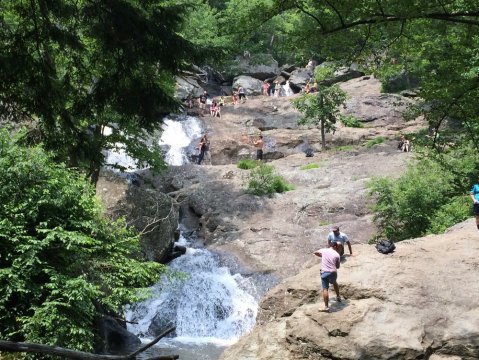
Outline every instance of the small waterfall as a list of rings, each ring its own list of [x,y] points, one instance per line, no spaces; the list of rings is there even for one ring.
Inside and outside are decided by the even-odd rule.
[[[196,117],[188,116],[182,116],[175,119],[164,118],[163,132],[158,144],[166,148],[165,159],[168,165],[179,166],[188,163],[188,151],[192,151],[192,141],[195,141],[201,137],[203,131],[199,121]]]
[[[158,139],[147,139],[144,141],[157,141],[160,146],[164,149],[164,155],[166,163],[173,166],[179,166],[189,162],[189,155],[193,152],[197,140],[202,137],[203,132],[201,124],[198,118],[190,116],[182,116],[184,115],[173,118],[167,118],[163,119],[163,123],[161,135]],[[124,144],[116,143],[115,148],[107,152],[106,159],[107,164],[120,166],[124,168],[126,172],[133,172],[138,170],[137,161],[126,154],[124,148]],[[105,136],[111,135],[112,131],[111,127],[105,127],[104,132]]]
[[[285,84],[286,85],[282,85],[282,92],[283,96],[290,96],[294,94],[290,86],[290,83],[288,79]]]
[[[169,281],[165,279],[153,288],[157,296],[143,302],[129,306],[126,310],[126,317],[128,321],[138,323],[128,325],[128,330],[144,338],[153,338],[172,323],[176,325],[175,337],[168,340],[177,343],[202,345],[207,344],[213,344],[219,346],[227,346],[237,341],[240,336],[251,329],[255,323],[259,296],[251,279],[243,277],[239,274],[232,274],[228,268],[222,265],[222,261],[219,256],[205,249],[197,248],[188,248],[186,254],[174,260],[169,264],[170,268],[187,273],[186,279]],[[182,236],[180,244],[189,244]]]

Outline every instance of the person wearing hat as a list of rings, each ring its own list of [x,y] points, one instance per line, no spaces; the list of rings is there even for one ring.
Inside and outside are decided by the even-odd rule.
[[[335,243],[338,245],[337,247],[339,255],[342,256],[344,255],[344,244],[347,243],[350,255],[353,255],[352,248],[349,240],[346,234],[345,234],[341,232],[340,231],[338,226],[333,226],[330,233],[328,234],[328,238],[327,238],[329,246],[333,246],[331,245]]]
[[[337,282],[337,271],[340,267],[340,256],[338,252],[338,244],[334,242],[328,248],[320,249],[315,251],[314,255],[321,257],[321,266],[320,270],[321,274],[322,291],[323,295],[324,307],[320,309],[320,311],[329,312],[329,284],[333,285],[336,295],[336,301],[341,303],[341,299],[339,291],[339,286]]]

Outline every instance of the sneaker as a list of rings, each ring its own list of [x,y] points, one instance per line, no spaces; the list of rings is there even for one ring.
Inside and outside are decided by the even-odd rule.
[[[340,296],[338,297],[336,297],[336,301],[338,302],[342,302],[342,300]]]
[[[329,312],[329,307],[327,307],[323,305],[323,306],[320,307],[319,311],[322,312]]]

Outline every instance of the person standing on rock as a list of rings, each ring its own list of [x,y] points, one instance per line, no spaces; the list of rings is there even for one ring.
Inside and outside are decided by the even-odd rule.
[[[329,312],[329,284],[333,285],[336,295],[336,300],[341,303],[341,299],[339,291],[339,286],[337,282],[337,271],[340,267],[340,257],[338,251],[338,243],[331,243],[331,247],[317,250],[313,254],[321,258],[321,266],[320,270],[321,276],[322,289],[324,305],[319,311]]]
[[[246,94],[245,90],[241,85],[238,90],[239,100],[240,103],[244,103],[246,100]]]
[[[202,95],[198,98],[199,102],[199,106],[202,111],[202,115],[204,115],[204,113],[203,113],[206,108],[207,101],[208,97],[208,95],[207,91],[204,91]]]
[[[253,142],[253,143],[256,148],[256,160],[263,160],[263,150],[264,144],[263,137],[261,134],[258,139]]]
[[[269,91],[270,85],[268,81],[267,83],[266,79],[263,83],[262,87],[263,89],[263,95],[268,96],[269,96]]]
[[[328,234],[328,238],[327,238],[329,246],[332,246],[332,244],[336,243],[339,255],[342,256],[344,255],[344,244],[347,243],[350,255],[352,256],[353,254],[351,245],[349,239],[346,234],[345,234],[341,232],[340,231],[338,226],[333,226],[330,233]]]
[[[470,195],[473,201],[473,209],[476,221],[476,225],[479,231],[479,184],[474,184],[471,190],[471,191]]]
[[[200,139],[200,141],[198,145],[199,152],[200,152],[198,157],[197,164],[200,165],[203,160],[205,156],[205,153],[208,151],[209,141],[206,134]]]

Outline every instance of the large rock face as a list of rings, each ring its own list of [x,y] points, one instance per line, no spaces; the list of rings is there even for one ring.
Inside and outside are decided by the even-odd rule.
[[[246,76],[242,75],[237,77],[233,80],[232,88],[236,90],[241,86],[245,89],[246,95],[260,95],[262,92],[262,81],[259,80],[250,76]]]
[[[173,248],[174,242],[177,237],[178,215],[178,204],[167,195],[155,190],[143,188],[130,184],[123,179],[113,174],[105,172],[97,184],[97,193],[100,197],[105,205],[110,216],[115,219],[120,217],[124,217],[128,225],[136,228],[141,234],[140,242],[143,254],[145,258],[151,261],[163,262],[167,260]]]
[[[479,308],[476,303],[479,296],[479,284],[477,252],[479,248],[479,235],[471,219],[455,227],[444,235],[432,236],[398,243],[395,253],[388,255],[379,254],[371,245],[354,246],[355,256],[346,258],[343,262],[339,274],[340,291],[345,299],[339,304],[331,293],[331,313],[323,313],[319,311],[322,301],[319,273],[319,257],[312,260],[315,264],[294,277],[288,279],[270,291],[262,301],[258,323],[254,330],[224,352],[220,360],[325,359],[433,359],[465,359],[470,360],[479,358]]]
[[[195,77],[177,77],[176,80],[175,94],[174,96],[179,99],[185,99],[189,97],[189,96],[194,98],[199,97],[203,92],[204,90]]]

